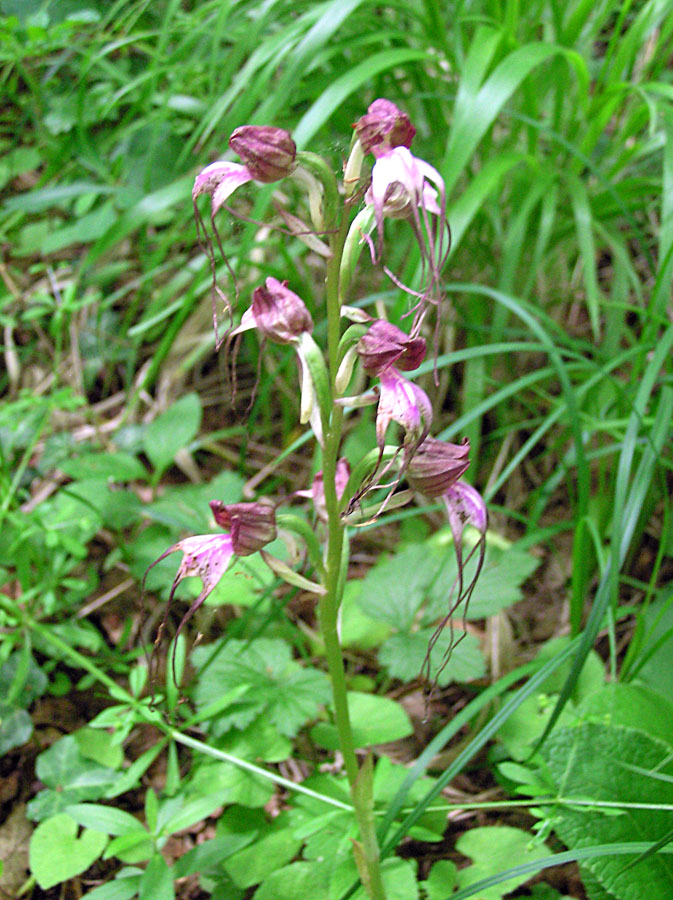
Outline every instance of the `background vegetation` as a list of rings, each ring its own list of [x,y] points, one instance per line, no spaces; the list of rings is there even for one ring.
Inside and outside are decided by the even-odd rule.
[[[196,241],[189,195],[195,171],[224,152],[228,135],[239,123],[273,124],[291,130],[299,147],[322,153],[340,170],[354,123],[375,97],[387,97],[407,111],[418,130],[413,150],[440,170],[447,184],[454,245],[445,273],[450,309],[440,337],[438,391],[426,366],[440,438],[471,440],[469,479],[485,493],[492,514],[488,564],[474,598],[467,630],[425,718],[419,663],[451,580],[446,536],[434,509],[394,515],[363,533],[353,560],[342,626],[360,744],[378,746],[375,786],[390,898],[497,898],[512,890],[544,900],[566,895],[607,900],[671,897],[673,808],[671,438],[673,403],[671,274],[673,270],[673,10],[668,0],[570,0],[372,3],[368,0],[197,2],[170,0],[1,0],[0,21],[2,244],[0,303],[4,367],[0,374],[0,720],[3,892],[57,897],[64,882],[93,899],[346,897],[358,880],[350,855],[348,796],[335,766],[326,677],[310,597],[280,588],[254,562],[226,577],[188,636],[203,639],[189,654],[177,643],[184,697],[163,666],[151,686],[142,645],[152,646],[172,575],[171,561],[152,570],[144,608],[139,587],[146,566],[181,535],[208,531],[207,500],[235,501],[251,490],[278,496],[306,487],[317,462],[302,452],[293,357],[282,348],[267,350],[256,397],[247,416],[257,365],[254,339],[240,349],[236,403],[230,404],[225,362],[213,354],[209,266]],[[244,302],[260,275],[287,279],[320,319],[320,267],[303,244],[288,245],[251,223],[222,229]],[[358,302],[400,322],[408,301],[374,268],[357,285]],[[408,231],[399,228],[391,267],[413,278],[418,262]],[[371,442],[372,423],[354,419],[346,450],[355,460]],[[255,195],[247,212],[258,220],[272,202],[271,188]]]

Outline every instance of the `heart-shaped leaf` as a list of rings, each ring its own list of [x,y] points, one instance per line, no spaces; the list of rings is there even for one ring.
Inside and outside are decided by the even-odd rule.
[[[45,890],[55,885],[63,882],[85,871],[100,856],[108,841],[107,835],[88,829],[77,836],[78,827],[76,822],[66,814],[62,813],[45,820],[35,830],[31,838],[29,854],[31,870],[41,888]]]

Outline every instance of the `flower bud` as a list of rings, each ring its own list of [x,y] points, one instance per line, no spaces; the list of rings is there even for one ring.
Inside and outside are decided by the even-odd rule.
[[[294,169],[296,146],[289,132],[272,126],[257,126],[247,125],[236,128],[229,140],[229,147],[240,156],[254,180],[264,183],[276,182],[290,175]]]
[[[281,282],[273,277],[268,277],[264,285],[255,289],[251,309],[255,324],[259,331],[274,342],[284,344],[291,343],[303,333],[313,331],[313,322],[309,312],[301,298],[287,287],[287,281]]]
[[[226,505],[220,501],[210,501],[210,506],[217,524],[221,527],[230,532],[234,554],[239,557],[249,555],[261,549],[277,537],[275,507],[271,505],[257,502],[243,503],[238,503]]]
[[[420,446],[410,461],[406,474],[410,487],[432,498],[444,495],[464,473],[469,465],[469,440],[465,439],[462,444],[455,444],[428,437]]]
[[[371,152],[376,156],[398,146],[409,148],[416,132],[407,115],[400,110],[393,102],[383,99],[377,99],[368,107],[368,112],[353,125],[359,140],[365,153]]]
[[[357,351],[366,372],[372,375],[378,375],[391,365],[404,371],[410,371],[416,369],[425,357],[426,347],[425,339],[421,337],[412,338],[396,326],[382,319],[374,320],[368,331],[359,341],[357,345]]]

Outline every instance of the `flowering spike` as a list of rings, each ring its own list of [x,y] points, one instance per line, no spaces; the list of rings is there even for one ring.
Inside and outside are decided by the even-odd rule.
[[[254,180],[264,183],[272,183],[289,176],[295,168],[296,145],[288,131],[270,126],[257,126],[247,125],[236,128],[229,140],[229,145],[240,157]]]
[[[412,488],[432,498],[444,495],[457,481],[469,466],[469,442],[467,438],[459,445],[428,437],[420,446],[409,463],[407,474],[407,480]]]
[[[225,505],[220,501],[215,500],[210,502],[210,506],[217,524],[230,532],[234,552],[237,557],[246,556],[258,551],[277,537],[275,514],[275,507],[266,503],[251,502]]]
[[[425,339],[421,337],[412,338],[396,326],[384,320],[379,319],[374,321],[366,333],[359,341],[357,345],[357,351],[361,359],[364,370],[373,375],[379,375],[387,368],[392,365],[405,371],[417,369],[425,356],[426,346]]]
[[[402,146],[409,148],[416,132],[407,115],[400,110],[393,102],[381,98],[374,101],[368,108],[368,112],[359,119],[353,126],[365,154],[371,152],[377,156],[394,147]]]

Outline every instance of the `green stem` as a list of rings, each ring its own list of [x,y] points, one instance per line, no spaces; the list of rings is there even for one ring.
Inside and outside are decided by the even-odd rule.
[[[348,707],[345,671],[337,627],[338,612],[341,601],[341,573],[344,549],[344,526],[341,520],[336,485],[336,467],[342,438],[343,408],[334,403],[336,396],[335,381],[339,363],[340,323],[340,290],[339,279],[344,246],[348,230],[348,216],[344,214],[338,228],[333,234],[330,244],[332,255],[327,265],[326,290],[329,376],[332,405],[329,425],[325,429],[323,455],[323,481],[328,524],[328,537],[324,577],[325,595],[319,599],[318,612],[332,688],[336,725],[362,842],[363,862],[367,872],[367,888],[372,900],[386,900],[381,876],[379,850],[371,810],[373,799],[356,788],[359,772]]]

